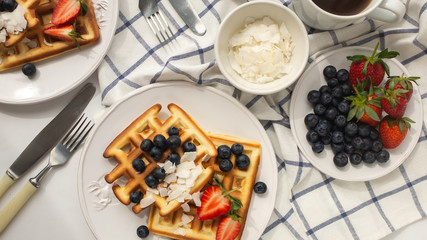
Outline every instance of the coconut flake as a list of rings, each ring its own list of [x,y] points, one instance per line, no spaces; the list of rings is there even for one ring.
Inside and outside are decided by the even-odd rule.
[[[181,159],[181,163],[184,162],[190,161],[194,161],[196,159],[197,153],[198,152],[193,151],[195,152],[186,152],[182,155]]]
[[[201,193],[200,192],[196,192],[191,195],[194,202],[197,207],[200,207],[201,205],[201,195],[200,197]]]
[[[155,200],[152,193],[150,192],[146,192],[145,196],[144,197],[141,201],[140,204],[143,209],[148,207],[155,202]]]
[[[185,236],[186,234],[186,230],[183,228],[177,228],[174,232],[174,234]]]
[[[181,221],[178,225],[181,226],[185,226],[191,222],[192,220],[193,222],[194,216],[190,216],[186,214],[182,214]]]
[[[180,206],[182,207],[184,212],[189,212],[190,211],[190,207],[188,203],[184,203]]]

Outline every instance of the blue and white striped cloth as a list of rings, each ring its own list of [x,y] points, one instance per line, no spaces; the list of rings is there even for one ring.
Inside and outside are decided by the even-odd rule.
[[[192,2],[201,19],[209,27],[206,35],[200,37],[193,34],[183,22],[167,0],[161,0],[159,6],[171,24],[176,41],[164,46],[155,38],[137,7],[137,1],[120,1],[119,21],[112,46],[99,68],[98,74],[102,92],[103,104],[109,106],[128,93],[142,86],[160,81],[181,79],[214,86],[234,96],[252,111],[259,119],[272,140],[277,157],[277,166],[279,187],[274,211],[261,239],[378,239],[406,225],[426,216],[427,208],[427,144],[426,137],[427,131],[424,120],[421,136],[415,149],[408,159],[397,169],[384,177],[368,182],[344,182],[324,175],[315,168],[301,155],[292,139],[288,114],[289,104],[292,92],[292,87],[274,95],[260,96],[242,93],[232,87],[221,74],[215,62],[213,45],[216,32],[221,21],[232,9],[245,2],[244,0],[223,1],[217,0],[196,0]],[[309,61],[313,61],[317,55],[313,53],[340,47],[358,45],[374,48],[376,43],[380,41],[380,47],[399,51],[401,55],[396,58],[409,70],[412,76],[420,76],[419,87],[423,102],[424,119],[427,119],[426,111],[427,85],[424,78],[427,74],[427,0],[405,0],[407,7],[407,13],[401,23],[390,25],[370,20],[339,30],[322,32],[308,28],[312,56]],[[282,1],[283,5],[291,7],[292,1]]]

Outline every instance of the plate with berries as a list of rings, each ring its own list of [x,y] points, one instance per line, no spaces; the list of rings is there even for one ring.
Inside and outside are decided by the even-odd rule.
[[[106,182],[105,176],[113,170],[118,164],[115,160],[103,157],[103,153],[112,140],[140,115],[156,104],[164,106],[159,113],[159,119],[166,119],[170,114],[166,105],[173,103],[183,109],[218,143],[222,141],[222,133],[236,138],[251,140],[240,144],[230,144],[229,148],[218,146],[219,156],[235,155],[235,167],[230,173],[241,167],[244,168],[251,164],[242,152],[249,143],[255,141],[261,145],[259,164],[249,205],[245,225],[239,231],[235,221],[225,217],[216,219],[225,219],[225,227],[221,227],[222,231],[215,229],[217,234],[231,232],[241,233],[241,239],[259,239],[266,228],[274,208],[277,189],[277,166],[273,147],[265,130],[259,121],[245,106],[229,95],[212,87],[195,85],[185,82],[176,81],[172,82],[151,84],[139,89],[126,97],[120,102],[112,106],[107,113],[102,116],[86,142],[80,161],[78,173],[78,187],[80,204],[86,220],[96,239],[106,240],[111,239],[164,239],[149,230],[149,219],[151,206],[150,193],[145,193],[144,198],[135,195],[136,202],[140,201],[145,208],[136,215],[132,208],[134,204],[125,205],[121,203],[113,193],[112,185]],[[223,204],[224,197],[229,198],[228,193],[238,189],[227,189],[227,194],[222,190],[220,182],[214,190],[213,198],[207,197],[200,192],[200,215],[197,208],[197,218],[201,218],[204,209],[208,212],[217,214],[227,204]],[[182,146],[183,155],[175,161],[170,153],[162,168],[169,174],[162,181],[174,175],[178,176],[175,186],[179,186],[180,172],[184,172],[190,158],[195,147],[190,144],[187,151],[184,142]],[[151,150],[141,142],[140,148],[144,151],[150,151],[150,157],[152,150],[162,142],[171,147],[171,136],[177,135],[172,128],[167,130],[169,137],[165,140],[154,140]],[[182,226],[191,225],[195,218],[177,217],[177,223],[182,223]],[[229,171],[225,157],[219,164],[219,169],[224,172]],[[205,202],[210,202],[209,198],[216,203],[207,208],[203,207]],[[128,180],[118,179],[114,182],[124,186]],[[134,159],[132,163],[133,168],[137,171],[137,163],[142,161]],[[170,174],[174,168],[169,163],[175,163],[176,174]],[[181,216],[192,216],[183,206],[182,211],[188,213]],[[161,177],[154,176],[153,182],[159,182]],[[198,168],[192,168],[189,176],[196,172]],[[178,235],[183,229],[174,227]],[[243,157],[240,167],[238,161],[239,156]],[[237,177],[232,181],[242,181],[241,177]],[[207,221],[212,221],[210,216]],[[196,201],[196,197],[191,201]]]
[[[322,54],[313,61],[298,81],[294,89],[290,105],[291,127],[293,135],[302,154],[309,160],[312,165],[325,174],[334,178],[349,181],[369,181],[383,176],[394,170],[408,158],[418,141],[421,132],[423,119],[421,98],[417,83],[420,77],[412,76],[404,66],[396,59],[398,52],[387,49],[380,51],[377,44],[375,49],[360,47],[345,47]]]

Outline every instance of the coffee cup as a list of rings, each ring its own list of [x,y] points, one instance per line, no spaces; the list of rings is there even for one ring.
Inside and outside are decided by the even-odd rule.
[[[321,30],[331,30],[338,29],[363,20],[365,17],[390,23],[399,22],[403,17],[406,11],[405,5],[399,0],[317,0],[297,0],[293,2],[291,6],[303,22],[309,26]]]

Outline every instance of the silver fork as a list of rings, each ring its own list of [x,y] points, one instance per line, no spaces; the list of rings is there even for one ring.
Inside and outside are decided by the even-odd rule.
[[[0,212],[0,234],[5,229],[10,222],[38,188],[43,177],[48,173],[51,168],[65,164],[70,158],[79,145],[83,142],[94,125],[83,114],[69,131],[51,151],[49,161],[46,167],[41,170],[39,174],[29,180],[20,191]]]
[[[163,15],[160,11],[157,4],[156,0],[139,0],[139,8],[146,20],[150,28],[157,38],[160,43],[162,43],[172,38],[173,34],[171,29],[168,23]]]

